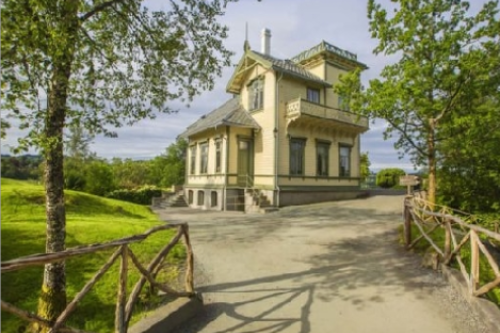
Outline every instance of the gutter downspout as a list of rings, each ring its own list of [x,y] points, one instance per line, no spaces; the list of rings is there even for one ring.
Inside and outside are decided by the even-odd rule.
[[[280,73],[280,77],[276,80],[275,91],[275,148],[275,179],[276,201],[276,207],[279,208],[280,206],[280,189],[278,183],[279,159],[279,85],[278,85],[283,76],[283,73]]]
[[[226,143],[225,160],[226,164],[225,168],[225,172],[223,190],[223,211],[227,211],[227,187],[229,168],[229,144],[230,136],[229,138],[230,132],[230,127],[226,125]]]

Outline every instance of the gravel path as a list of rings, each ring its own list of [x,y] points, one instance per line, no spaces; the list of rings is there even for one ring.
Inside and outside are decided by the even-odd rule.
[[[402,196],[378,196],[361,200],[337,202],[285,208],[276,213],[264,215],[247,215],[235,212],[220,213],[179,209],[171,209],[158,212],[165,221],[189,221],[196,264],[196,287],[203,295],[207,310],[195,320],[180,328],[178,332],[222,333],[227,332],[265,333],[269,332],[326,333],[378,333],[424,332],[443,333],[478,333],[486,331],[472,314],[468,306],[443,280],[437,273],[421,268],[416,257],[403,251],[398,242],[397,228],[401,220]]]

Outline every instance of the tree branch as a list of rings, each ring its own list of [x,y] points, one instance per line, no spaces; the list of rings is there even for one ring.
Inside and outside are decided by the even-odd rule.
[[[90,18],[96,14],[115,4],[119,4],[117,3],[128,1],[126,0],[110,0],[95,6],[95,7],[80,17],[80,20],[83,22]]]
[[[416,144],[413,140],[413,139],[409,137],[407,133],[399,126],[389,119],[385,119],[386,121],[403,135],[404,139],[408,141],[410,145],[416,149],[418,153],[425,156],[426,154],[422,149],[422,148],[417,145]]]
[[[461,90],[461,89],[465,82],[469,80],[470,76],[470,70],[468,76],[465,80],[460,81],[460,82],[457,88],[453,94],[452,94],[450,99],[448,103],[444,109],[441,112],[434,120],[434,123],[437,124],[451,108],[453,105],[456,97],[459,93]]]

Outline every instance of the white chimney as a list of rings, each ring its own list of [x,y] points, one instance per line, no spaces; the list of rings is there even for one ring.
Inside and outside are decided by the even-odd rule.
[[[261,53],[265,54],[266,55],[270,55],[271,41],[271,32],[269,29],[265,28],[262,30],[261,37]]]

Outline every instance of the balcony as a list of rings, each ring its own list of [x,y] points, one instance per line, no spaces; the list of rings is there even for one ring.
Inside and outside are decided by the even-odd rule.
[[[309,102],[300,98],[298,98],[288,102],[286,108],[286,117],[291,121],[297,120],[304,117],[310,118],[308,117],[324,120],[329,120],[344,124],[348,126],[353,126],[357,127],[363,132],[369,129],[368,118],[357,114]]]

